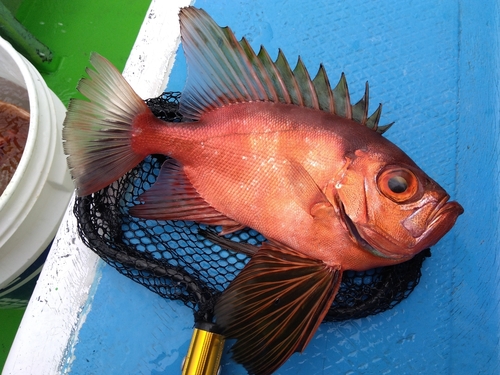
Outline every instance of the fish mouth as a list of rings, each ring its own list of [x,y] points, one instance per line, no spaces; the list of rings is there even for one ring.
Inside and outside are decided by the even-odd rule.
[[[423,216],[427,214],[426,206],[434,204],[430,203],[422,207],[403,222],[403,226],[412,234],[416,241],[415,242],[414,249],[419,251],[436,244],[454,225],[458,216],[462,214],[464,211],[463,207],[457,202],[453,201],[449,202],[449,196],[445,195],[434,207],[428,216],[427,216],[425,228],[420,231],[414,232],[410,223],[412,221],[418,222],[419,216]]]
[[[434,210],[432,214],[429,216],[428,221],[429,225],[432,226],[436,223],[445,215],[452,213],[457,216],[461,215],[464,211],[463,207],[457,202],[453,201],[448,203],[449,195],[446,195],[439,201]]]

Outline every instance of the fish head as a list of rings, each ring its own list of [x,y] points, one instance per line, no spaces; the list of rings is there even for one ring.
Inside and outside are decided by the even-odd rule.
[[[444,189],[427,175],[405,154],[397,158],[357,151],[355,157],[349,160],[340,180],[336,184],[336,192],[341,204],[341,213],[352,238],[364,249],[377,256],[400,262],[408,260],[421,251],[437,243],[453,226],[458,216],[464,212],[462,206],[457,202],[449,201],[450,197]]]

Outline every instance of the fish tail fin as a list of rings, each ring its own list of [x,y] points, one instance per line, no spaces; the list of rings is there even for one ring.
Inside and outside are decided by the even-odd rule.
[[[231,283],[218,300],[215,309],[216,322],[225,337],[237,340],[232,348],[233,358],[244,366],[249,373],[256,375],[269,375],[282,365],[294,352],[303,350],[311,339],[330,307],[340,285],[342,273],[340,267],[328,266],[322,261],[306,257],[279,244],[265,242],[245,267]]]
[[[112,183],[138,164],[146,155],[135,152],[132,147],[132,136],[134,129],[134,122],[138,117],[153,116],[146,104],[134,91],[119,72],[108,60],[94,52],[89,59],[95,70],[87,69],[88,78],[82,78],[77,88],[88,100],[72,99],[69,105],[63,128],[64,151],[68,156],[67,160],[76,188],[77,195],[82,196],[88,195],[101,189]]]

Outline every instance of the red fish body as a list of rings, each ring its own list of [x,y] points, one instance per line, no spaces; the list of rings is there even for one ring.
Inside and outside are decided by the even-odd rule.
[[[347,164],[358,158],[369,160],[367,156],[376,154],[380,148],[386,156],[390,149],[393,161],[411,168],[419,168],[403,152],[376,132],[333,114],[288,104],[261,102],[257,103],[239,103],[213,110],[203,115],[196,124],[165,124],[153,118],[148,122],[138,126],[132,148],[136,153],[146,155],[157,153],[169,155],[180,163],[186,176],[195,189],[211,207],[240,224],[266,234],[266,238],[277,241],[328,264],[342,264],[346,269],[361,270],[408,260],[415,253],[405,254],[409,257],[382,258],[373,256],[351,240],[339,215],[334,195],[337,185],[342,184]],[[134,211],[143,217],[148,217],[147,207],[139,207]],[[314,206],[318,216],[311,215]],[[302,228],[291,232],[289,228]],[[151,217],[158,218],[158,212]]]
[[[236,360],[244,364],[251,374],[270,374],[291,355],[306,346],[335,297],[343,270],[361,270],[403,262],[435,243],[450,230],[463,210],[457,202],[448,202],[449,195],[430,178],[401,150],[381,135],[385,128],[378,126],[380,108],[368,117],[368,92],[356,105],[351,105],[344,76],[333,91],[322,67],[312,81],[302,62],[292,71],[282,53],[274,63],[263,49],[256,55],[244,39],[238,42],[229,28],[221,28],[203,11],[188,7],[180,11],[181,34],[189,70],[188,81],[180,102],[180,111],[189,122],[165,123],[155,118],[142,101],[107,60],[95,54],[91,60],[97,71],[88,70],[90,78],[82,80],[78,89],[92,101],[71,101],[64,129],[65,149],[79,195],[87,195],[110,184],[150,154],[164,154],[171,158],[163,165],[156,183],[140,197],[141,203],[130,210],[131,214],[144,218],[174,220],[190,220],[211,225],[222,225],[224,234],[249,226],[264,235],[268,241],[251,251],[256,254],[223,294],[216,306],[216,319],[224,334],[237,339],[233,351]],[[240,245],[221,240],[220,244],[237,251],[243,250]]]

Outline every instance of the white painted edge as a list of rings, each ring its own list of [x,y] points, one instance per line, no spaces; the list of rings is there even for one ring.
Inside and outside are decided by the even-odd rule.
[[[8,375],[21,374],[57,374],[59,370],[59,365],[64,356],[68,342],[80,318],[80,313],[88,298],[88,294],[93,283],[99,258],[81,242],[76,232],[76,220],[72,213],[74,200],[72,198],[68,207],[32,296],[28,305],[5,365],[2,374]]]
[[[169,75],[174,63],[176,54],[180,41],[180,28],[178,15],[180,8],[190,5],[191,0],[153,0],[141,28],[124,70],[123,75],[141,97],[145,99],[160,95],[166,87]]]
[[[78,342],[78,332],[91,308],[91,300],[98,286],[100,275],[98,266],[102,263],[96,255],[82,243],[77,233],[76,219],[72,212],[75,198],[72,198],[56,236],[53,245],[22,320],[2,373],[4,375],[24,374],[51,375],[69,372],[72,359],[73,347]],[[178,16],[179,9],[190,4],[190,0],[152,0],[141,28],[124,70],[123,75],[143,99],[158,96],[164,89],[175,58],[180,39]]]

